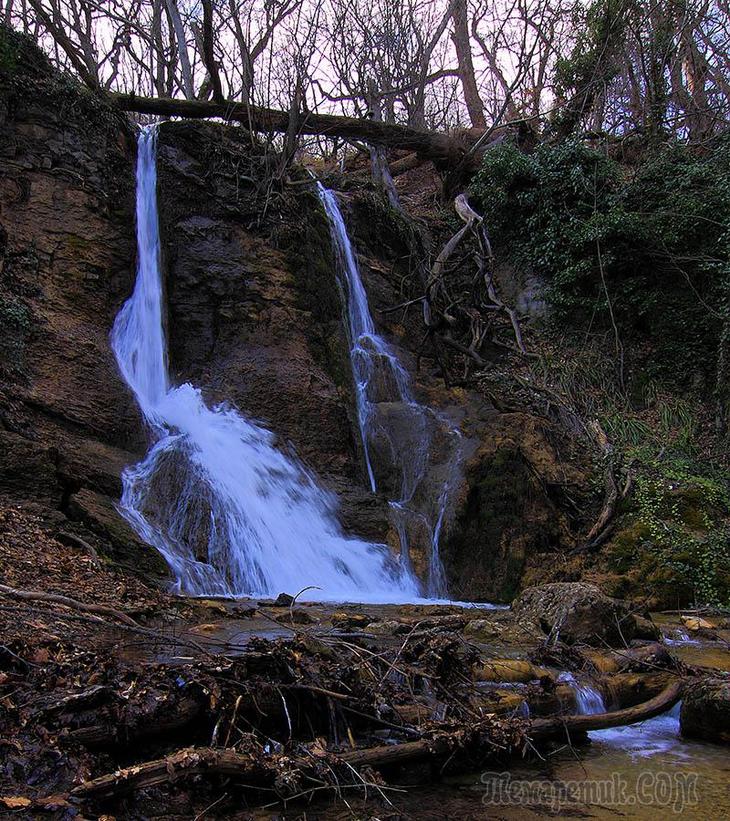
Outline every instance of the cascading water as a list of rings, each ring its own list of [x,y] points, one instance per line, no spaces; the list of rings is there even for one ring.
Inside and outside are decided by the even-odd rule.
[[[389,495],[393,521],[399,535],[401,558],[407,563],[412,539],[420,537],[430,548],[426,593],[432,597],[444,597],[446,593],[445,579],[439,553],[439,543],[447,507],[460,463],[461,434],[445,417],[416,402],[411,393],[408,375],[390,345],[376,331],[353,248],[335,193],[317,183],[318,193],[329,221],[347,319],[359,425],[369,482],[373,491],[382,490]],[[437,438],[441,439],[442,463],[434,463],[433,454]],[[399,481],[388,484],[389,474],[399,474]]]
[[[334,497],[320,488],[302,466],[275,449],[273,434],[224,405],[208,408],[198,389],[189,384],[171,386],[167,370],[156,188],[156,128],[145,129],[139,136],[137,170],[137,218],[138,270],[133,294],[118,313],[112,332],[112,344],[122,375],[133,392],[156,441],[143,461],[125,470],[120,510],[141,537],[158,549],[173,570],[179,591],[194,595],[271,596],[283,591],[295,592],[310,584],[321,588],[306,598],[382,602],[414,601],[418,595],[418,584],[410,571],[390,555],[387,547],[345,537],[336,522]]]
[[[558,681],[566,683],[571,686],[575,693],[577,712],[580,715],[594,715],[607,712],[603,697],[599,691],[589,685],[578,682],[573,674],[567,672],[563,672],[558,676]]]

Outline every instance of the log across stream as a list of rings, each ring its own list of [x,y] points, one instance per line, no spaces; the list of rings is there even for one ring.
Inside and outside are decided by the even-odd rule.
[[[430,807],[420,805],[438,780],[445,802],[463,803],[466,788],[472,804],[465,817],[481,817],[481,772],[539,772],[567,751],[578,761],[600,746],[615,755],[624,745],[621,733],[651,734],[652,721],[662,724],[684,691],[703,671],[681,664],[659,643],[602,651],[545,645],[544,636],[526,630],[507,609],[447,606],[347,606],[180,600],[182,611],[132,627],[124,621],[74,608],[67,601],[15,598],[7,607],[34,608],[34,619],[60,625],[52,656],[33,647],[31,637],[7,646],[14,655],[2,657],[19,703],[33,706],[4,719],[4,737],[28,756],[27,773],[38,767],[33,751],[40,736],[57,750],[55,779],[61,788],[53,796],[28,786],[22,794],[36,810],[52,799],[82,806],[84,813],[148,814],[162,802],[181,802],[194,816],[217,799],[228,813],[235,806],[291,805],[298,813],[316,797],[318,813],[342,801],[363,802],[367,812],[381,812],[389,800],[427,819]],[[576,682],[594,689],[605,703],[606,712],[577,715]],[[74,634],[64,638],[61,625],[74,624]],[[456,795],[448,779],[462,778]]]

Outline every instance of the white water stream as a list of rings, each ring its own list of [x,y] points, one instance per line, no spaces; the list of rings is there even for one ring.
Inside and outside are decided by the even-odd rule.
[[[144,460],[124,471],[120,510],[141,537],[161,552],[175,576],[177,589],[190,595],[273,596],[282,591],[294,593],[311,584],[321,589],[307,592],[305,599],[372,602],[416,601],[420,588],[407,563],[396,560],[385,546],[345,537],[336,521],[334,496],[320,488],[303,466],[276,449],[273,434],[225,404],[208,408],[199,389],[190,384],[171,386],[167,368],[156,188],[156,128],[148,128],[139,136],[137,168],[137,221],[138,267],[134,291],[117,316],[112,333],[112,344],[122,375],[133,392],[154,440]]]
[[[461,453],[461,434],[444,416],[417,402],[412,395],[409,377],[391,346],[377,331],[372,318],[353,247],[335,193],[317,183],[317,190],[329,221],[347,322],[358,419],[367,472],[372,492],[383,491],[390,497],[391,517],[399,536],[401,557],[406,566],[413,540],[428,545],[429,553],[426,595],[439,598],[446,596],[446,584],[439,552],[439,543],[450,497],[457,480]]]
[[[607,710],[602,694],[596,689],[588,684],[580,683],[571,672],[562,672],[558,677],[558,681],[568,684],[575,692],[577,712],[578,715],[593,715],[605,713]]]

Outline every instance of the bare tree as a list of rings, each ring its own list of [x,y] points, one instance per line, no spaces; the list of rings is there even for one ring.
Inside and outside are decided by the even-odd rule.
[[[472,126],[476,128],[486,129],[487,125],[485,116],[484,107],[477,85],[472,56],[468,21],[467,0],[453,0],[451,5],[453,24],[452,38],[454,43],[458,62],[460,79],[463,91],[466,106]]]

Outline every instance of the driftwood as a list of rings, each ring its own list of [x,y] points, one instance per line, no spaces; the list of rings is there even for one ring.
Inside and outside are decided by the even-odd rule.
[[[111,687],[104,685],[94,685],[79,693],[73,693],[44,707],[41,712],[45,715],[50,715],[67,712],[77,712],[96,705],[103,701],[112,699],[116,696],[115,692]]]
[[[136,790],[162,784],[186,777],[197,775],[225,776],[240,780],[253,787],[268,787],[280,771],[278,757],[258,757],[228,749],[204,748],[185,748],[164,758],[128,767],[83,783],[72,790],[71,795],[78,799],[100,799],[114,797]],[[338,755],[329,754],[333,764],[341,763],[352,769],[364,767],[387,768],[430,758],[442,759],[453,755],[454,751],[496,746],[490,737],[491,721],[474,723],[465,735],[445,733],[433,738],[346,752]],[[682,697],[683,681],[675,680],[656,697],[640,705],[610,713],[538,719],[533,720],[526,729],[525,740],[542,741],[572,733],[581,733],[636,723],[656,716],[671,708]],[[298,759],[287,757],[289,763],[306,773],[312,769],[312,759]]]
[[[186,748],[163,758],[121,769],[113,773],[82,783],[71,791],[71,796],[82,799],[97,799],[120,795],[134,790],[146,788],[169,782],[181,777],[188,777],[201,774],[220,775],[241,778],[258,786],[266,786],[273,780],[276,770],[255,757],[228,749]]]
[[[135,726],[127,726],[123,723],[94,725],[70,730],[59,738],[63,745],[77,744],[90,748],[108,748],[121,745],[126,747],[130,742],[160,738],[184,728],[200,717],[203,712],[203,706],[199,699],[184,697],[176,704],[174,713],[157,716],[153,715],[144,720],[140,720]]]
[[[670,709],[681,699],[684,688],[684,680],[676,679],[655,697],[639,705],[608,713],[536,719],[531,723],[529,734],[533,740],[543,740],[572,733],[579,733],[635,724],[660,715]]]
[[[89,604],[58,594],[47,593],[39,591],[20,590],[0,583],[0,593],[14,599],[33,601],[39,601],[59,604],[74,610],[112,617],[132,627],[138,627],[137,623],[123,612],[109,606],[97,604]]]

